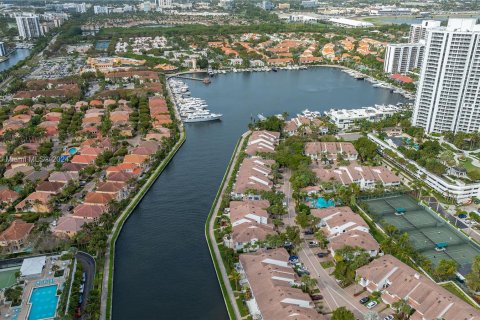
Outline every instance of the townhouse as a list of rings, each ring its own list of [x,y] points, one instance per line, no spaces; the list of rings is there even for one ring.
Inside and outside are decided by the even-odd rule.
[[[272,160],[266,160],[259,158],[248,158],[243,160],[236,177],[236,180],[232,189],[232,196],[235,198],[242,198],[247,190],[266,191],[271,191],[273,187],[273,183],[270,178],[271,170],[271,166],[276,162]]]
[[[304,149],[304,154],[309,157],[313,160],[320,160],[324,157],[330,161],[335,161],[338,156],[342,156],[345,160],[354,161],[358,159],[358,153],[352,143],[348,142],[306,142]]]
[[[27,245],[28,237],[33,229],[35,224],[25,222],[22,220],[14,220],[7,229],[4,230],[0,235],[0,246],[4,248],[11,253],[19,252]]]
[[[232,225],[232,233],[224,237],[224,245],[237,251],[248,249],[248,251],[255,251],[257,248],[256,242],[266,239],[267,235],[272,235],[277,233],[274,230],[274,226],[269,219],[269,215],[266,209],[271,205],[268,200],[246,200],[242,201],[231,201],[227,216],[229,217]]]
[[[434,319],[455,320],[462,319],[469,320],[480,319],[480,312],[453,294],[391,255],[385,255],[358,269],[356,273],[360,285],[370,292],[381,292],[381,298],[388,306],[400,300],[405,300],[414,310],[414,312],[409,319],[416,320],[429,320]]]
[[[321,220],[318,225],[324,233],[329,241],[328,246],[334,256],[335,251],[346,246],[358,247],[366,251],[372,257],[376,256],[379,252],[380,248],[377,242],[369,232],[369,226],[363,219],[361,216],[355,213],[348,207],[330,207],[332,208],[318,209],[312,209],[311,214]]]
[[[257,153],[261,152],[274,153],[276,145],[278,145],[280,134],[279,132],[267,131],[266,129],[261,131],[253,131],[247,143],[247,146],[245,150],[246,153],[251,156],[255,156]]]
[[[381,184],[385,188],[390,188],[398,186],[401,184],[401,179],[390,171],[388,168],[381,166],[372,167],[364,166],[360,166],[355,164],[351,164],[347,166],[340,166],[331,168],[319,167],[314,167],[312,170],[320,181],[333,181],[345,186],[352,184],[356,184],[363,190],[373,189],[377,184]]]
[[[300,289],[296,287],[301,284],[299,277],[294,270],[288,263],[289,254],[285,249],[281,248],[255,253],[241,254],[239,258],[239,272],[245,283],[250,289],[251,293],[251,297],[245,302],[253,319],[273,320],[282,319],[325,319],[323,315],[318,314],[314,307],[311,297]]]

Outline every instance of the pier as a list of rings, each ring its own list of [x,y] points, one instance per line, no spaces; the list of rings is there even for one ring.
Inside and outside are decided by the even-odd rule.
[[[183,79],[199,81],[204,81],[203,77],[202,79],[196,78],[190,76],[182,75],[173,75],[169,78],[174,78]]]

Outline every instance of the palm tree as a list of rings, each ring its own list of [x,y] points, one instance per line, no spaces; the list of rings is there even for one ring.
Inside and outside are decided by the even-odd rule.
[[[410,316],[412,309],[404,299],[398,301],[393,303],[392,306],[394,308],[395,312],[395,319],[402,320],[407,320]]]
[[[229,277],[235,284],[235,291],[238,291],[238,283],[241,278],[240,274],[234,269],[231,270]]]

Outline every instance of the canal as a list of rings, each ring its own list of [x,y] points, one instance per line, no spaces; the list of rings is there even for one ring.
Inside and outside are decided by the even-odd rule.
[[[31,50],[22,48],[23,49],[17,49],[10,54],[8,59],[2,62],[0,62],[0,72],[4,71],[9,69],[19,62],[27,58],[30,54]]]
[[[323,111],[333,107],[351,108],[404,101],[402,97],[385,89],[375,88],[368,82],[356,80],[335,68],[317,68],[307,70],[251,73],[234,73],[217,75],[208,86],[199,81],[187,81],[193,96],[205,99],[211,111],[224,114],[222,121],[186,124],[187,140],[125,224],[116,244],[113,307],[113,320],[134,319],[227,319],[227,313],[205,239],[204,230],[205,221],[237,140],[246,129],[251,117],[261,113],[265,115],[277,114],[286,111],[292,116],[306,109]]]

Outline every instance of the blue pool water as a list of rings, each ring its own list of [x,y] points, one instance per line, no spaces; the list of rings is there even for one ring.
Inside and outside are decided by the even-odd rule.
[[[56,310],[58,302],[57,289],[57,284],[49,286],[34,288],[29,301],[31,308],[29,314],[28,320],[36,320],[54,318],[56,313]]]
[[[335,204],[334,200],[330,199],[328,201],[324,198],[323,197],[319,197],[318,199],[307,198],[307,201],[311,201],[314,208],[320,209],[321,208],[326,208],[335,206]]]
[[[74,155],[77,151],[77,149],[73,147],[68,150],[69,154]]]

